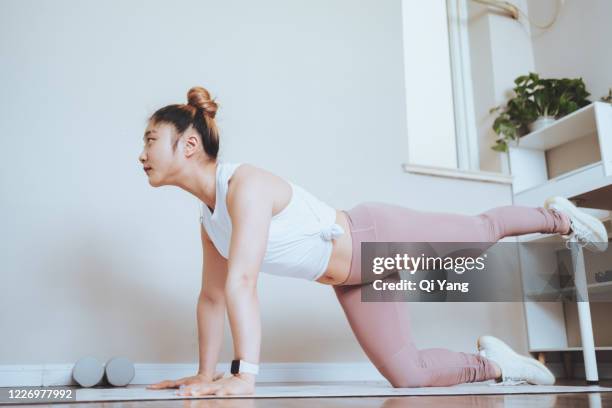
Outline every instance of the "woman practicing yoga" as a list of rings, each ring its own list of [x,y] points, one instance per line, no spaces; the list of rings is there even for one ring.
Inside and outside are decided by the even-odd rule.
[[[254,393],[260,350],[261,328],[256,286],[259,272],[311,280],[332,286],[357,340],[370,360],[393,387],[443,386],[494,379],[498,381],[521,381],[537,384],[554,384],[555,377],[544,365],[532,358],[518,354],[500,340],[491,336],[481,336],[478,340],[478,355],[439,348],[417,350],[412,340],[412,329],[407,308],[397,302],[361,302],[360,286],[369,282],[361,282],[361,242],[495,242],[504,237],[536,232],[561,234],[592,250],[603,251],[607,246],[607,232],[601,221],[580,210],[563,197],[551,197],[542,207],[510,206],[497,207],[474,216],[458,214],[420,211],[381,202],[363,202],[348,210],[334,209],[301,187],[254,165],[228,162],[218,159],[219,135],[214,119],[218,106],[203,87],[193,87],[187,94],[188,103],[170,105],[157,110],[150,118],[144,134],[144,148],[139,158],[151,186],[175,185],[194,195],[201,201],[200,231],[203,250],[203,276],[197,311],[199,346],[199,369],[197,375],[176,380],[168,380],[147,387],[153,389],[180,387],[179,395],[240,395]],[[234,358],[230,377],[214,372],[222,342],[226,309],[229,318],[234,346]]]

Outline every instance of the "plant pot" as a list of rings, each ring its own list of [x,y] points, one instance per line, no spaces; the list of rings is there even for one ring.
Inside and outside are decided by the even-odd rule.
[[[534,132],[544,128],[550,125],[556,121],[556,119],[552,116],[540,116],[539,118],[530,124],[529,125],[530,132]]]

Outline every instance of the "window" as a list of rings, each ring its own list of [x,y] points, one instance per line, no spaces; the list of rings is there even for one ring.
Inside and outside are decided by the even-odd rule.
[[[467,0],[402,0],[402,17],[407,130],[408,138],[408,157],[404,167],[405,171],[497,182],[510,183],[512,179],[508,175],[480,171],[477,134],[472,93],[468,30],[468,19]]]

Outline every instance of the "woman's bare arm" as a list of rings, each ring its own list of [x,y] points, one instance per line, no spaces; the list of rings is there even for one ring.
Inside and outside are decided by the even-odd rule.
[[[243,173],[238,177],[234,176],[228,194],[228,210],[232,223],[232,232],[228,260],[228,274],[225,289],[226,302],[234,346],[234,359],[241,359],[251,363],[259,363],[261,339],[261,326],[259,305],[256,288],[259,271],[266,251],[273,206],[272,195],[269,190],[269,184],[259,173]],[[254,383],[254,375],[246,373],[238,376]]]
[[[222,377],[223,373],[216,373],[215,371],[223,340],[225,316],[226,311],[224,289],[227,272],[227,261],[221,256],[212,243],[202,225],[200,226],[203,251],[202,286],[197,305],[197,318],[199,349],[199,369],[196,375],[182,378],[177,380],[165,380],[147,387],[149,389],[175,388],[181,386],[198,386],[218,380]]]
[[[199,351],[199,368],[198,373],[213,379],[223,341],[226,307],[224,288],[227,276],[227,260],[220,255],[208,236],[202,224],[200,224],[203,254],[202,286],[197,306],[197,316]]]

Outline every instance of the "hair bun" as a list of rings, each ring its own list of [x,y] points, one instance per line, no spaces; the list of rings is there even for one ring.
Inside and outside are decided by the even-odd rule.
[[[211,99],[210,94],[205,88],[201,87],[192,87],[187,94],[188,104],[197,108],[202,108],[209,117],[214,118],[218,109],[218,105],[215,101]]]

